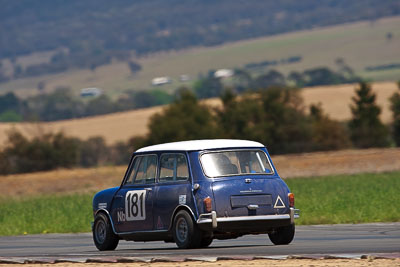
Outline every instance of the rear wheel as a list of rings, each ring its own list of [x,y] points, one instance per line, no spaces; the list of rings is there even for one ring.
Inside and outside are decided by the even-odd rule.
[[[290,226],[286,226],[275,229],[272,233],[269,233],[269,237],[272,243],[276,245],[286,245],[292,242],[293,239],[295,234],[295,225],[293,224],[288,225]]]
[[[108,218],[105,214],[101,213],[96,215],[93,227],[93,239],[96,246],[100,251],[109,250],[114,250],[117,246],[119,242],[119,240],[118,236],[113,233],[112,228],[110,222]]]
[[[205,248],[207,247],[212,243],[213,239],[212,237],[202,237],[200,246],[201,248]]]
[[[175,242],[179,248],[196,248],[200,247],[201,243],[201,233],[197,226],[194,222],[191,216],[184,210],[180,210],[176,215],[174,219],[173,230],[173,235]]]

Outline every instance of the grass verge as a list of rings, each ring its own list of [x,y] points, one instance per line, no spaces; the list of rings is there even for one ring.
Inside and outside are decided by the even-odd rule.
[[[327,176],[315,178],[293,179],[286,180],[286,182],[295,195],[296,203],[296,208],[301,209],[301,218],[295,223],[300,224],[331,224],[354,223],[381,222],[391,222],[400,221],[400,210],[397,205],[398,199],[398,190],[400,187],[400,172],[392,172],[391,173],[367,174]]]
[[[0,235],[14,235],[29,234],[48,233],[87,232],[91,230],[90,225],[92,218],[92,200],[93,194],[76,194],[72,195],[60,196],[55,195],[51,196],[32,197],[21,199],[12,199],[0,201]]]
[[[301,218],[295,222],[298,224],[327,224],[350,223],[385,222],[400,221],[400,210],[397,206],[398,196],[398,190],[400,186],[400,171],[390,173],[328,176],[313,178],[303,178],[287,179],[286,182],[295,194],[296,198],[296,207],[301,209]],[[0,199],[0,235],[13,235],[47,233],[85,232],[90,231],[90,224],[92,220],[91,201],[94,194],[60,195],[33,197],[18,199]]]

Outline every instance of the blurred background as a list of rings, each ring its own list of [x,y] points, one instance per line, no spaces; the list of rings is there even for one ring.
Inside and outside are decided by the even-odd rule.
[[[119,184],[132,152],[145,145],[183,140],[210,138],[235,138],[256,140],[265,144],[277,162],[285,177],[309,176],[345,173],[396,171],[400,168],[396,159],[400,156],[400,100],[400,2],[396,0],[377,1],[337,0],[232,1],[186,0],[113,0],[68,0],[0,0],[0,176],[3,197],[94,191],[107,186]],[[284,154],[312,153],[305,157]],[[38,226],[36,232],[47,231]],[[22,228],[11,233],[21,233]]]

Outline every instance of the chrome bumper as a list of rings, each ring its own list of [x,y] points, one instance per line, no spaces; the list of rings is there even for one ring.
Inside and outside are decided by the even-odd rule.
[[[218,224],[218,222],[234,222],[247,221],[280,220],[290,219],[291,223],[293,224],[294,223],[294,219],[296,219],[300,217],[300,210],[298,209],[290,208],[290,210],[289,214],[269,215],[247,216],[225,217],[217,217],[215,211],[210,212],[212,213],[200,214],[198,219],[197,222],[199,224],[206,224],[210,223],[212,224],[212,228],[217,228]]]

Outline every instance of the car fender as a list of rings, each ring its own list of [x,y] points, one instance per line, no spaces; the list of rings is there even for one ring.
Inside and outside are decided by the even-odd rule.
[[[174,209],[173,216],[171,218],[170,226],[168,230],[171,230],[173,226],[173,222],[176,215],[180,210],[185,210],[189,212],[189,213],[192,217],[195,223],[197,220],[197,218],[191,208],[187,205],[179,205]]]
[[[99,209],[95,212],[94,217],[96,217],[99,213],[103,213],[107,215],[105,216],[107,216],[109,220],[114,234],[118,235],[118,234],[115,229],[114,226],[114,224],[110,215],[108,211],[109,210],[107,210],[103,208],[101,209]],[[93,225],[92,226],[93,228]]]

